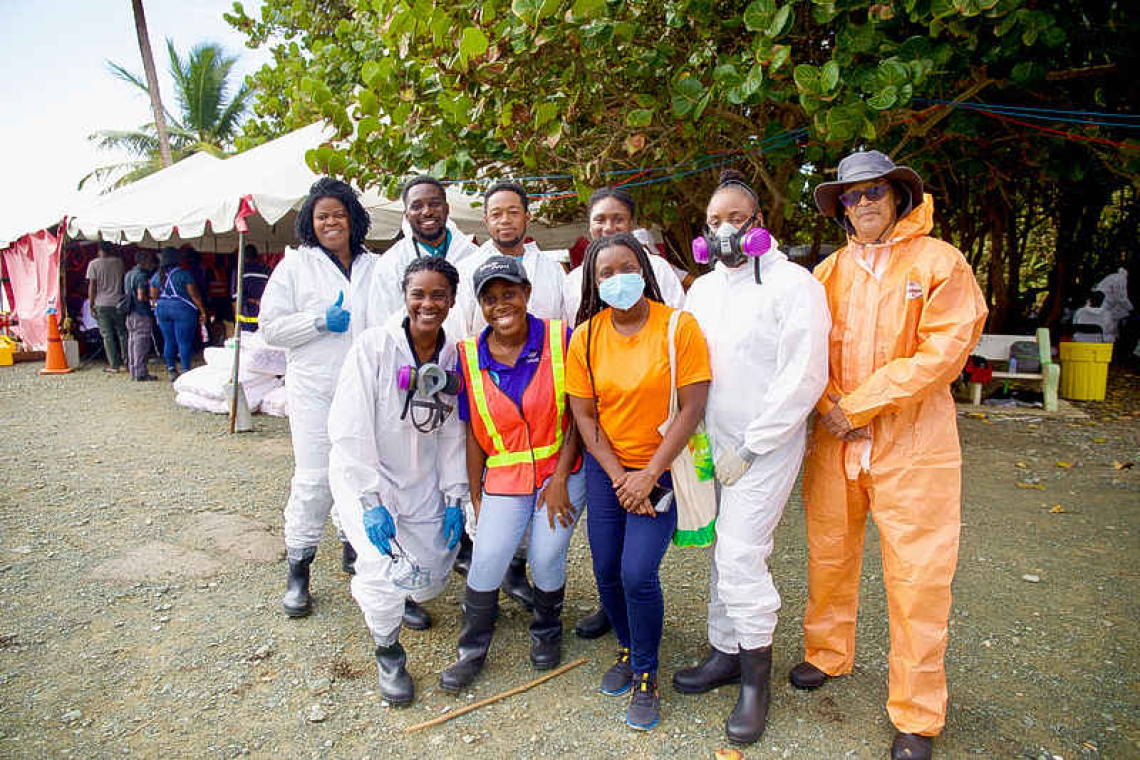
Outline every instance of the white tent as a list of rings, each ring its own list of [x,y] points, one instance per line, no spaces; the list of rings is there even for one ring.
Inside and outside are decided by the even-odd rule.
[[[201,251],[233,251],[238,244],[234,221],[242,198],[248,196],[257,214],[246,219],[249,229],[246,239],[267,249],[278,250],[295,241],[294,228],[295,214],[318,176],[305,164],[305,152],[329,141],[332,132],[319,122],[222,161],[202,152],[101,198],[69,217],[68,235],[75,238],[176,245],[190,241]],[[387,240],[397,236],[404,213],[400,201],[391,201],[372,190],[360,197],[372,220],[369,240]],[[466,231],[482,230],[482,212],[471,204],[474,198],[451,188],[447,194],[453,220]]]

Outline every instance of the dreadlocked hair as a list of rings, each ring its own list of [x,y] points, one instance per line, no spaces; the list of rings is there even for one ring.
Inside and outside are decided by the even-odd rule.
[[[311,247],[320,247],[315,231],[313,220],[314,207],[317,201],[323,198],[331,198],[340,202],[348,212],[350,224],[350,250],[354,255],[365,252],[364,243],[370,224],[370,218],[351,186],[342,181],[327,176],[319,179],[311,186],[307,197],[297,214],[295,225],[296,235],[302,244]]]
[[[598,189],[593,192],[590,197],[587,204],[587,215],[591,214],[594,206],[601,201],[612,198],[627,207],[631,220],[636,219],[636,202],[631,194],[623,188],[607,186]]]
[[[456,268],[444,258],[432,256],[423,256],[412,260],[405,270],[401,284],[401,291],[406,293],[411,278],[415,273],[423,271],[436,272],[443,275],[447,281],[452,299],[456,296],[460,277]]]
[[[581,304],[575,320],[575,326],[587,323],[586,365],[590,382],[595,414],[595,435],[599,436],[600,422],[597,393],[591,359],[592,337],[594,317],[606,308],[600,297],[596,273],[597,258],[601,251],[617,247],[623,247],[632,251],[637,259],[645,282],[644,295],[649,300],[663,303],[658,284],[645,248],[631,233],[623,232],[606,236],[593,240],[587,248],[583,262],[582,293]]]

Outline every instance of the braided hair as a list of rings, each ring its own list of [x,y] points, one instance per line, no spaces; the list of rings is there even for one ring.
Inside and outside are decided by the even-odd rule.
[[[590,381],[596,422],[595,435],[599,435],[600,423],[597,393],[591,359],[592,337],[594,317],[606,308],[600,297],[596,274],[597,259],[600,252],[617,247],[623,247],[632,251],[637,259],[645,281],[644,296],[652,301],[664,302],[645,247],[630,233],[623,232],[593,240],[588,246],[583,262],[582,293],[581,304],[575,320],[575,326],[587,323],[586,367]]]
[[[450,294],[455,299],[460,278],[456,268],[443,257],[423,256],[412,260],[405,270],[401,284],[401,291],[406,293],[410,281],[413,274],[423,271],[436,272],[443,275],[448,283]]]
[[[315,231],[313,220],[314,207],[317,201],[323,198],[331,198],[340,202],[349,214],[350,250],[353,255],[365,252],[364,242],[370,226],[370,217],[358,198],[355,190],[345,182],[326,176],[319,179],[311,186],[309,193],[297,214],[295,225],[296,236],[304,246],[320,247]]]

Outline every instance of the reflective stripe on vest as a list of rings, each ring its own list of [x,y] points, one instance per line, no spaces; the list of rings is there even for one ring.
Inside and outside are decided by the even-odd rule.
[[[565,366],[563,324],[562,320],[550,320],[547,324],[547,344],[549,348],[557,413],[556,422],[556,435],[553,443],[535,448],[509,452],[496,426],[488,407],[482,371],[478,364],[477,338],[472,337],[464,341],[464,355],[473,399],[480,418],[495,449],[495,453],[489,455],[486,460],[486,468],[515,466],[547,458],[559,452],[564,438],[563,432],[565,412],[564,366]]]

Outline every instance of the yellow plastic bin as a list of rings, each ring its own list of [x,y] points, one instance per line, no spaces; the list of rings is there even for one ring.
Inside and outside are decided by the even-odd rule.
[[[0,366],[12,366],[14,363],[14,346],[6,341],[0,340]]]
[[[1060,395],[1068,400],[1091,401],[1101,401],[1105,399],[1106,393],[1108,367],[1112,357],[1112,343],[1060,342],[1059,347],[1062,369],[1060,383]]]

